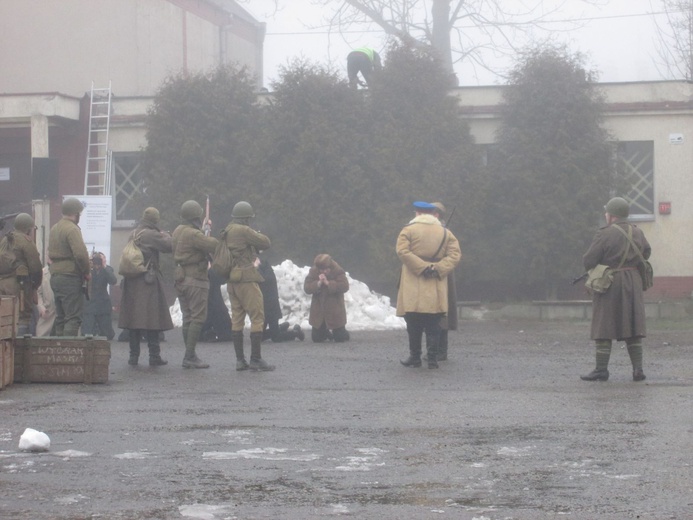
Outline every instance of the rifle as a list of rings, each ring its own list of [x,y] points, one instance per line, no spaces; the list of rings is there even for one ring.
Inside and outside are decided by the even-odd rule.
[[[14,213],[10,214],[7,214],[3,216],[0,216],[0,230],[4,229],[5,223],[5,221],[16,217],[20,213]]]
[[[454,206],[448,218],[445,222],[444,227],[448,228],[449,226],[449,224],[456,210],[456,206]]]
[[[573,279],[572,278],[571,285],[575,285],[576,284],[582,280],[588,277],[588,273],[586,271],[585,273]]]

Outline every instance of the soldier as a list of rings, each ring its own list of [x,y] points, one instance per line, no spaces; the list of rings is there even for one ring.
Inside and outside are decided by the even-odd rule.
[[[86,303],[83,316],[82,330],[83,334],[99,335],[104,336],[110,341],[115,335],[112,323],[112,302],[109,293],[108,287],[117,284],[117,279],[112,267],[106,264],[105,255],[97,252],[92,255],[92,265],[90,291],[90,298]]]
[[[196,354],[196,346],[207,317],[209,289],[210,285],[208,273],[209,257],[215,250],[218,243],[216,238],[206,236],[201,229],[203,210],[200,204],[193,200],[188,200],[181,205],[181,217],[183,221],[174,231],[172,236],[174,260],[176,265],[175,285],[183,318],[183,336],[186,349],[182,364],[183,368],[208,368],[209,364],[203,362]]]
[[[619,196],[609,200],[605,207],[606,224],[597,231],[589,248],[583,257],[584,268],[588,271],[599,264],[607,265],[613,269],[613,280],[610,287],[603,293],[592,292],[592,305],[591,339],[596,343],[596,366],[594,370],[580,379],[587,381],[607,381],[609,377],[608,364],[610,359],[612,340],[625,341],[632,365],[634,381],[642,381],[646,379],[642,367],[643,348],[641,339],[646,337],[645,311],[643,293],[642,280],[638,267],[640,263],[640,254],[634,250],[636,246],[644,258],[649,259],[651,252],[650,245],[641,230],[627,222],[629,214],[629,203]],[[627,236],[631,236],[632,244]]]
[[[149,207],[144,210],[139,226],[131,233],[131,238],[138,237],[137,242],[143,254],[144,262],[148,267],[147,272],[132,276],[123,277],[122,293],[118,326],[123,329],[129,329],[129,342],[130,352],[128,365],[137,366],[140,353],[140,343],[143,333],[147,340],[149,352],[149,366],[167,365],[167,361],[161,357],[160,340],[160,332],[172,329],[173,325],[165,293],[163,278],[160,269],[160,253],[172,253],[171,236],[157,227],[161,216],[156,208]]]
[[[14,256],[14,264],[8,272],[0,273],[0,295],[6,295],[17,296],[19,300],[19,314],[17,335],[22,336],[29,333],[34,303],[36,303],[36,291],[42,282],[42,267],[39,253],[32,238],[32,233],[34,229],[34,221],[30,214],[21,213],[16,216],[14,224],[14,230],[2,238],[2,246],[13,250]]]
[[[378,72],[381,70],[381,62],[379,54],[374,50],[368,47],[361,47],[349,53],[347,57],[347,69],[350,88],[356,88],[359,86],[369,86],[373,71]],[[365,81],[363,82],[357,78],[360,71]]]
[[[407,367],[421,367],[422,335],[425,330],[430,340],[427,355],[428,368],[438,368],[436,348],[438,343],[439,322],[448,311],[447,277],[461,259],[461,252],[456,237],[440,223],[433,213],[435,206],[425,202],[414,202],[416,216],[401,231],[396,242],[396,252],[402,263],[402,268],[398,293],[396,314],[405,318],[409,340],[409,358],[400,362]]]
[[[270,248],[270,238],[249,227],[249,220],[255,216],[252,206],[246,201],[237,202],[232,211],[232,220],[226,228],[226,242],[230,252],[232,264],[227,291],[231,300],[232,320],[232,338],[237,359],[236,370],[273,371],[275,367],[266,363],[261,357],[261,347],[264,325],[264,306],[262,292],[258,284],[264,280],[255,267],[255,262],[258,252]],[[246,315],[250,317],[251,327],[250,333],[251,349],[250,364],[244,359],[243,332]]]
[[[347,319],[344,295],[349,289],[348,279],[343,268],[327,254],[320,254],[315,257],[313,265],[310,269],[304,281],[304,291],[312,296],[309,317],[309,322],[312,328],[311,336],[312,342],[321,343],[331,338],[334,342],[346,342],[351,338],[345,327]]]
[[[77,336],[81,325],[84,305],[84,296],[83,285],[91,279],[89,255],[78,224],[83,207],[82,203],[76,198],[67,198],[62,205],[62,212],[63,218],[52,227],[49,234],[48,249],[48,254],[50,258],[51,285],[54,295],[56,308],[55,331],[55,336]]]

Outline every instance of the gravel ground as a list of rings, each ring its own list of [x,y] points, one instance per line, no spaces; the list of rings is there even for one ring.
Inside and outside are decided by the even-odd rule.
[[[586,383],[577,376],[594,368],[588,322],[462,321],[460,331],[451,333],[450,359],[437,370],[404,368],[397,361],[407,356],[405,331],[353,332],[351,343],[315,345],[311,341],[263,345],[263,357],[278,367],[273,373],[236,372],[231,343],[200,343],[197,354],[212,365],[208,370],[183,370],[180,365],[184,351],[179,331],[168,332],[162,355],[171,361],[166,367],[127,366],[127,343],[112,343],[109,383],[100,385],[14,384],[0,392],[0,518],[33,520],[120,519],[303,519],[345,517],[383,520],[442,518],[489,520],[534,519],[693,519],[693,378],[690,323],[654,322],[645,344],[645,382],[633,383],[627,353],[620,343],[614,347],[608,383]],[[18,440],[27,426],[45,432],[52,440],[48,453],[20,453]]]

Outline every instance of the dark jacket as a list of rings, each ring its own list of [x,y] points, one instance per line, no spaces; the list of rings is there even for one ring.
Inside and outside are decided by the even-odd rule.
[[[344,295],[349,289],[349,283],[345,271],[332,259],[330,271],[327,275],[328,285],[322,285],[318,288],[318,283],[320,272],[316,266],[312,266],[304,282],[304,291],[308,294],[312,295],[309,322],[312,327],[319,328],[324,321],[329,331],[346,326],[347,319]]]
[[[591,339],[616,339],[620,340],[646,336],[645,313],[642,282],[639,272],[636,268],[640,262],[637,252],[630,248],[623,266],[624,270],[615,271],[612,286],[604,293],[593,293]],[[646,259],[650,257],[651,251],[649,243],[640,229],[624,221],[619,221],[598,230],[588,250],[583,257],[584,266],[587,271],[599,264],[617,268],[629,240],[614,226],[620,226],[627,232],[631,226],[633,240]]]
[[[272,267],[267,260],[262,259],[258,267],[258,271],[265,281],[259,283],[260,288],[263,295],[265,322],[279,321],[282,317],[281,307],[279,301],[278,288],[276,276]]]
[[[138,243],[143,253],[145,265],[149,263],[155,274],[150,284],[146,279],[147,273],[131,277],[124,277],[118,326],[125,329],[170,330],[173,326],[164,290],[163,278],[159,268],[159,253],[172,253],[172,245],[170,235],[160,230],[154,225],[142,222],[133,232],[130,236],[141,233]]]
[[[90,299],[85,302],[84,312],[89,312],[93,314],[106,314],[111,312],[112,302],[108,290],[108,285],[114,285],[118,282],[112,267],[107,265],[99,269],[92,269],[92,273],[90,283]]]

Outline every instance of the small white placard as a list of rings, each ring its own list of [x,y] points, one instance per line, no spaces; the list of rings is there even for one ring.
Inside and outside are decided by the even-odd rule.
[[[682,133],[670,133],[669,138],[670,144],[683,144],[684,140],[684,137]]]
[[[10,168],[8,167],[0,167],[0,181],[5,180],[10,180]]]

